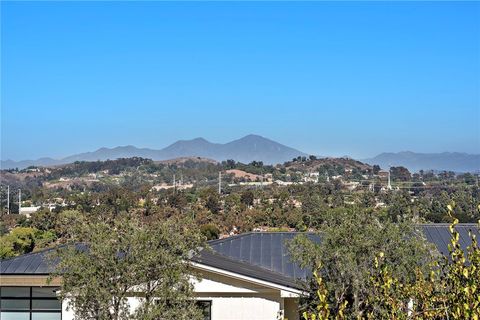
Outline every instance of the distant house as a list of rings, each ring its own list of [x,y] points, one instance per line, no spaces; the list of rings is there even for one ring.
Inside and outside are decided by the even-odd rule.
[[[209,251],[204,250],[190,261],[203,280],[198,281],[193,280],[197,301],[205,310],[205,320],[246,320],[299,319],[298,300],[305,293],[305,281],[311,274],[310,270],[301,268],[292,261],[286,246],[286,241],[293,239],[299,233],[291,232],[251,232],[208,242],[213,250]],[[66,303],[57,300],[55,293],[60,283],[57,281],[47,286],[46,280],[51,271],[45,260],[48,250],[28,254],[1,261],[0,275],[1,282],[0,293],[2,298],[0,316],[2,320],[19,319],[30,319],[69,320],[74,318],[72,312],[66,309]],[[421,226],[427,240],[433,243],[441,254],[447,255],[450,236],[447,224],[427,224]],[[480,238],[479,229],[473,224],[460,224],[456,227],[460,235],[460,245],[464,250],[470,243],[467,231],[471,230]],[[321,241],[317,234],[310,233],[306,235],[314,241]],[[138,303],[138,298],[131,297],[131,305]]]
[[[384,178],[388,178],[389,172],[389,171],[384,170],[380,170],[377,175],[380,177]]]
[[[38,211],[41,207],[39,206],[29,206],[27,207],[21,207],[20,210],[20,214],[25,215],[28,217],[30,217],[30,215]]]

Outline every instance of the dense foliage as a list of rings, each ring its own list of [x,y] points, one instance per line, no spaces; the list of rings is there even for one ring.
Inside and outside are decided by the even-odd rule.
[[[59,262],[51,278],[62,277],[62,289],[59,293],[63,299],[68,298],[68,306],[73,309],[76,319],[97,319],[101,320],[142,319],[201,319],[201,315],[192,298],[193,286],[190,280],[192,273],[189,264],[189,257],[203,245],[203,238],[187,220],[170,219],[166,221],[155,221],[147,225],[143,224],[133,217],[123,214],[111,219],[98,218],[70,225],[71,239],[67,244],[54,250],[50,257],[52,263]],[[132,296],[140,300],[140,304],[132,315],[129,300]]]
[[[18,204],[15,199],[18,188],[22,188],[23,206],[39,206],[44,208],[32,214],[30,220],[22,215],[6,215],[5,207],[0,222],[0,240],[3,244],[0,257],[7,257],[62,243],[64,235],[57,225],[64,212],[76,212],[77,216],[117,215],[124,212],[136,215],[140,220],[163,219],[170,217],[191,217],[209,239],[259,228],[266,230],[294,230],[301,231],[318,229],[326,217],[356,208],[373,210],[378,216],[387,216],[393,221],[412,220],[417,223],[430,222],[452,222],[446,208],[449,203],[456,202],[453,214],[462,222],[474,222],[480,219],[480,212],[477,206],[480,201],[480,189],[477,184],[478,177],[472,174],[464,174],[421,172],[412,174],[402,167],[393,167],[391,171],[392,189],[387,188],[387,176],[376,166],[372,167],[350,159],[330,159],[300,158],[282,165],[272,166],[257,162],[243,164],[230,160],[219,163],[192,158],[175,161],[157,162],[140,158],[133,158],[94,162],[79,162],[54,168],[29,168],[21,171],[1,172],[3,186],[10,185],[10,212],[18,212]],[[231,169],[255,175],[256,185],[248,184],[248,179],[226,172]],[[25,238],[24,231],[15,228],[35,228],[27,246],[14,244]],[[223,172],[221,194],[218,193],[218,171]],[[0,192],[5,205],[6,188],[1,188]],[[270,184],[258,184],[258,179],[266,181],[270,179]],[[286,183],[272,183],[278,179]]]
[[[460,234],[454,229],[459,220],[455,219],[450,227],[451,239],[449,247],[449,257],[438,258],[422,265],[414,266],[414,271],[408,275],[398,271],[398,257],[394,258],[394,252],[380,248],[364,256],[372,259],[361,280],[364,284],[364,288],[369,288],[364,293],[362,304],[347,294],[339,295],[338,288],[328,285],[344,275],[334,275],[329,271],[333,268],[338,268],[345,264],[345,259],[352,250],[346,249],[339,253],[337,262],[326,259],[315,260],[316,270],[312,284],[312,295],[303,314],[304,320],[344,319],[348,318],[369,319],[480,319],[480,248],[474,235],[470,234],[471,244],[465,253],[460,247],[459,242]],[[344,278],[343,283],[336,283],[344,288],[356,283]],[[454,206],[449,206],[451,212]]]
[[[395,222],[372,211],[353,208],[348,210],[340,210],[326,218],[319,228],[320,243],[315,243],[305,235],[298,236],[288,244],[292,255],[302,266],[317,270],[319,276],[323,279],[325,288],[331,293],[328,303],[336,314],[343,309],[345,314],[353,316],[365,316],[365,310],[369,297],[373,294],[374,290],[369,280],[369,276],[373,267],[373,259],[377,252],[384,252],[388,263],[392,267],[391,271],[397,278],[406,283],[412,282],[416,269],[424,270],[427,264],[433,260],[429,247],[423,239],[421,233],[410,220]]]

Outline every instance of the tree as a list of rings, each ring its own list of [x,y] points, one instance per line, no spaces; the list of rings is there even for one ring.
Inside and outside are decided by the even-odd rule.
[[[208,196],[208,197],[205,204],[205,207],[209,210],[214,214],[215,214],[219,213],[222,208],[221,209],[221,204],[220,204],[218,195],[216,194],[212,194]]]
[[[40,230],[49,230],[54,228],[55,220],[55,213],[51,211],[47,208],[42,208],[42,209],[32,214],[30,219],[31,221],[31,226],[36,228]]]
[[[167,202],[171,207],[181,210],[187,205],[187,199],[184,192],[178,191],[180,192],[174,192],[168,197]]]
[[[201,233],[208,239],[206,240],[211,240],[218,239],[220,234],[220,230],[218,228],[215,224],[204,224],[206,225],[202,225],[200,228]]]
[[[58,261],[55,271],[50,278],[62,277],[61,298],[68,298],[68,304],[73,310],[77,319],[121,320],[130,318],[131,312],[127,297],[136,295],[141,303],[134,313],[136,319],[200,319],[200,312],[195,306],[192,296],[191,271],[188,257],[197,252],[203,244],[203,238],[190,221],[175,219],[153,222],[149,225],[143,225],[133,217],[123,214],[114,219],[92,218],[89,222],[73,225],[72,240],[68,245],[61,247],[51,255],[51,261]]]
[[[402,166],[397,166],[399,167],[391,167],[390,170],[391,174],[391,178],[396,181],[409,181],[411,177],[411,174],[408,169]]]
[[[250,190],[245,190],[241,195],[240,202],[248,206],[252,206],[254,202],[254,195],[252,191]]]
[[[368,315],[370,319],[384,318],[395,319],[480,319],[480,301],[479,297],[480,279],[480,249],[474,234],[470,233],[471,243],[465,253],[459,246],[460,234],[454,229],[459,220],[454,218],[453,222],[450,226],[451,237],[449,247],[449,258],[443,258],[431,265],[429,272],[425,273],[420,270],[415,271],[416,280],[412,283],[404,283],[391,273],[391,265],[385,261],[385,254],[381,251],[375,259],[375,267],[372,273],[371,278],[374,290],[368,299],[369,310]],[[449,205],[449,212],[452,212],[453,205]]]
[[[15,227],[11,232],[0,237],[0,257],[1,259],[32,252],[35,249],[39,249],[45,247],[55,240],[56,237],[54,233],[50,231],[44,231],[28,227]]]
[[[361,317],[365,315],[366,302],[373,289],[369,279],[370,271],[373,267],[375,255],[380,251],[385,252],[389,262],[392,266],[392,273],[402,281],[411,282],[417,268],[424,268],[431,259],[430,248],[423,239],[419,230],[409,221],[400,221],[395,223],[369,209],[350,208],[338,210],[330,216],[325,216],[325,220],[319,228],[320,243],[314,243],[305,236],[298,236],[288,244],[292,257],[302,265],[318,271],[318,275],[323,278],[329,293],[328,300],[335,312],[345,307],[342,304],[346,301],[345,313],[353,317]],[[316,288],[313,282],[312,291]]]

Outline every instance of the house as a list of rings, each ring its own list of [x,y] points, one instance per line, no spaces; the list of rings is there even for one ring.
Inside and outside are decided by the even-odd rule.
[[[298,312],[299,298],[305,294],[304,281],[312,274],[309,270],[301,268],[291,260],[285,244],[299,233],[292,232],[251,232],[208,242],[213,250],[203,250],[191,260],[192,266],[201,276],[201,280],[193,280],[197,301],[204,308],[205,319],[257,320],[288,319],[299,319]],[[74,318],[72,312],[66,308],[66,303],[57,300],[55,292],[60,284],[57,280],[47,286],[46,280],[51,270],[45,260],[49,250],[44,250],[1,261],[0,270],[1,320],[39,320],[43,319],[56,320],[69,320]],[[447,255],[450,236],[447,224],[427,224],[421,226],[427,240],[435,245],[440,253]],[[480,236],[477,226],[473,224],[459,224],[456,228],[460,235],[460,245],[464,250],[470,243],[468,234],[469,230]],[[309,232],[306,236],[315,241],[320,241],[319,236]],[[138,301],[133,296],[130,301],[133,308]]]
[[[32,214],[38,211],[41,207],[39,206],[28,206],[26,207],[20,207],[20,214],[27,215],[25,216],[30,217],[31,215]]]

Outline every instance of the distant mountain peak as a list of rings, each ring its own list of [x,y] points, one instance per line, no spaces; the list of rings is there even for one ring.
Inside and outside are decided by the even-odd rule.
[[[189,141],[196,142],[210,143],[209,141],[202,137],[199,137],[195,138]]]
[[[255,134],[250,134],[234,141],[267,141],[274,142],[274,141],[259,135]]]
[[[249,134],[240,139],[265,139],[270,140],[260,135],[256,134]]]
[[[74,155],[61,159],[56,160],[48,158],[35,160],[27,160],[18,162],[12,161],[2,161],[2,168],[24,168],[32,165],[41,166],[47,166],[71,163],[77,161],[92,161],[122,158],[137,157],[141,157],[156,160],[165,160],[186,157],[199,157],[212,159],[219,161],[230,159],[246,163],[253,161],[260,161],[271,164],[282,163],[299,156],[306,156],[305,153],[258,135],[250,134],[239,139],[223,144],[210,142],[201,137],[195,138],[191,140],[180,140],[162,149],[158,150],[143,148],[138,148],[131,145],[109,148],[103,147],[91,152],[87,152]]]

